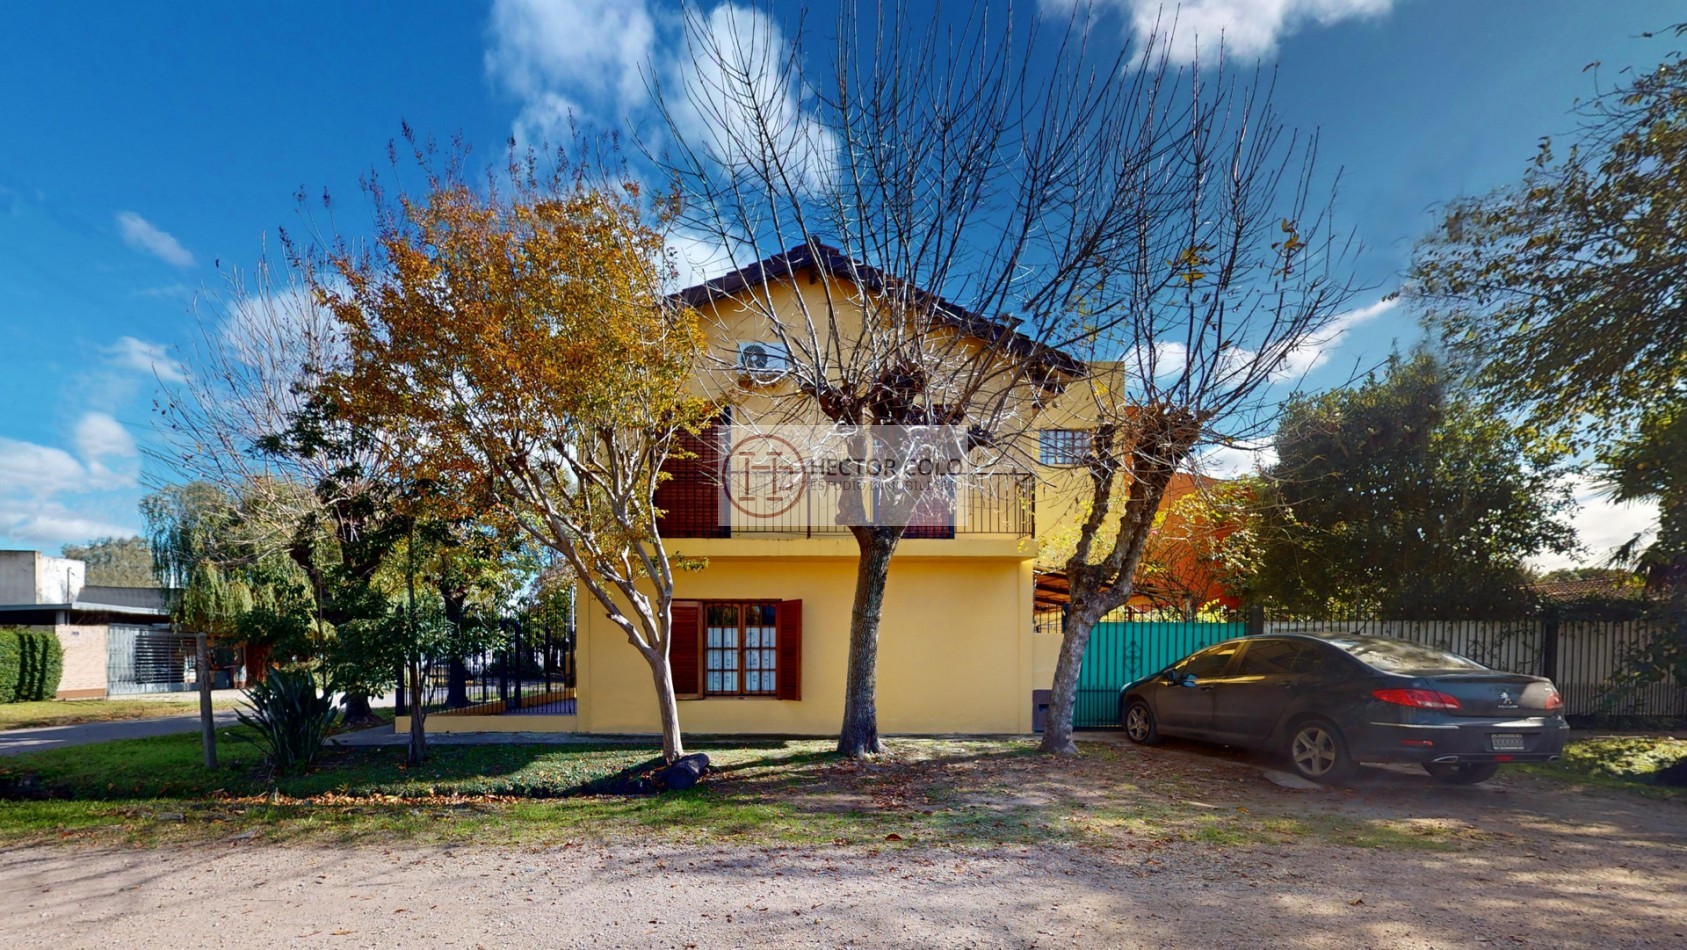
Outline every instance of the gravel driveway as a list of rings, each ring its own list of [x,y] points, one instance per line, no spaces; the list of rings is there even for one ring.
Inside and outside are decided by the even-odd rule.
[[[960,849],[933,847],[744,848],[584,843],[547,848],[352,846],[285,847],[250,839],[188,849],[86,850],[47,846],[10,849],[0,859],[0,891],[8,895],[7,946],[447,946],[452,947],[846,945],[873,946],[1223,946],[1228,947],[1687,946],[1687,805],[1607,792],[1568,793],[1544,780],[1524,778],[1467,789],[1440,788],[1408,774],[1377,773],[1353,789],[1280,793],[1306,816],[1349,821],[1373,817],[1467,827],[1471,835],[1456,851],[1359,847],[1308,838],[1270,843],[1145,842],[1105,848],[1073,845]],[[1246,764],[1174,748],[1161,753],[1213,766],[1215,807],[1241,807],[1219,796]]]

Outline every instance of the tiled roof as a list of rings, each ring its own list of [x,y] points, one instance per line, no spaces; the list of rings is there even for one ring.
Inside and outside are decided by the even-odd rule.
[[[1594,597],[1632,599],[1642,598],[1645,594],[1644,587],[1639,582],[1616,578],[1581,578],[1539,582],[1532,585],[1534,592],[1543,599],[1562,601],[1580,600]]]

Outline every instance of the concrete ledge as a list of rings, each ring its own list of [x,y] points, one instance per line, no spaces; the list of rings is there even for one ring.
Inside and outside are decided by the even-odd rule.
[[[428,734],[494,732],[578,732],[578,717],[571,715],[451,715],[431,714],[426,718],[425,729]],[[394,734],[408,734],[411,716],[399,716],[394,719]]]

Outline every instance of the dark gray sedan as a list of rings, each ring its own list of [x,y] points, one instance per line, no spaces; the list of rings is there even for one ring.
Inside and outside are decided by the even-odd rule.
[[[1359,635],[1296,635],[1257,636],[1230,640],[1194,653],[1158,674],[1126,685],[1120,692],[1120,720],[1131,741],[1150,745],[1166,734],[1283,753],[1297,774],[1316,782],[1336,782],[1348,776],[1359,762],[1415,762],[1440,781],[1468,785],[1492,777],[1501,763],[1558,759],[1568,730],[1558,692],[1546,678],[1498,672],[1462,656],[1407,641]]]

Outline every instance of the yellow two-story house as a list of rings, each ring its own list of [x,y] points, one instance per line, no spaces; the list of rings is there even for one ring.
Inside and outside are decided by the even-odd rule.
[[[790,391],[780,377],[781,346],[768,335],[769,316],[789,314],[793,325],[815,326],[812,314],[833,314],[863,273],[876,273],[821,245],[799,247],[681,293],[712,330],[700,391],[724,409],[719,424],[693,440],[658,492],[661,534],[671,558],[701,567],[676,571],[671,660],[682,726],[689,733],[835,735],[841,722],[860,547],[835,516],[837,501],[825,480],[796,468],[780,473],[780,431],[763,426],[768,418],[790,421]],[[1072,518],[1072,470],[1085,452],[1086,366],[992,321],[990,344],[1032,356],[1046,395],[1020,433],[1022,466],[968,481],[912,517],[891,562],[880,622],[876,702],[880,730],[888,734],[1025,733],[1032,731],[1040,692],[1051,686],[1059,633],[1036,619],[1060,593],[1035,575],[1041,538]],[[570,715],[458,715],[429,717],[430,731],[559,730],[606,734],[659,732],[649,666],[589,599],[580,606],[574,661],[576,684]],[[980,325],[961,319],[945,330],[963,343]]]

